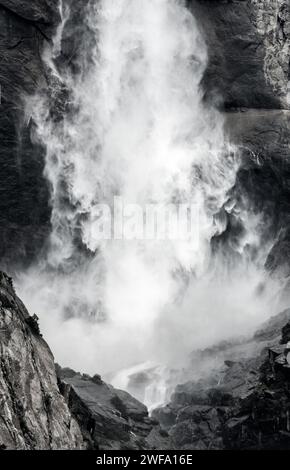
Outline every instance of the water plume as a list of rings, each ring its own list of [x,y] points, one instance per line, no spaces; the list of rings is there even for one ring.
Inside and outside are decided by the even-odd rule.
[[[63,20],[56,34],[54,44],[45,50],[44,57],[53,80],[53,94],[65,89],[68,96],[61,116],[56,118],[47,97],[40,94],[29,101],[28,112],[36,124],[36,136],[45,148],[45,173],[51,189],[52,228],[46,254],[36,266],[20,276],[18,282],[21,294],[31,311],[40,315],[42,329],[60,363],[87,372],[109,374],[114,384],[127,386],[129,372],[119,373],[144,363],[143,370],[158,364],[157,389],[168,390],[163,379],[170,367],[181,367],[192,350],[233,336],[236,332],[246,334],[268,315],[270,293],[256,295],[256,289],[263,277],[257,266],[244,259],[244,246],[258,242],[253,237],[239,244],[238,266],[220,275],[226,262],[222,255],[213,255],[212,240],[226,231],[228,215],[243,218],[236,201],[229,199],[239,165],[238,152],[225,137],[223,117],[217,110],[204,102],[200,83],[207,65],[207,49],[197,22],[181,0],[101,0],[88,2],[85,11],[86,34],[82,39],[82,50],[87,51],[79,57],[77,72],[59,66],[63,33],[70,15],[69,3],[63,2],[61,9]],[[125,204],[168,204],[189,203],[197,207],[194,237],[172,240],[102,240],[94,235],[94,215],[99,203],[111,207],[115,196],[121,197]],[[145,401],[150,405],[164,400],[164,393],[156,393],[149,387]]]

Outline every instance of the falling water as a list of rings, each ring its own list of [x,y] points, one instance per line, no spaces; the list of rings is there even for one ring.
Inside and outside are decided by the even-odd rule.
[[[70,12],[64,3],[61,8],[62,20],[53,45],[46,49],[44,57],[53,79],[55,95],[62,89],[68,90],[67,105],[60,118],[55,118],[51,112],[49,100],[41,94],[31,99],[28,112],[37,125],[37,138],[45,147],[46,159],[45,174],[51,188],[52,228],[46,256],[19,279],[20,290],[30,309],[39,313],[42,328],[59,362],[87,372],[110,374],[114,384],[127,387],[131,368],[147,368],[148,362],[159,370],[159,378],[150,383],[144,400],[150,405],[163,400],[168,389],[168,376],[161,371],[185,363],[185,357],[192,349],[209,345],[232,336],[235,331],[245,335],[269,313],[267,294],[258,297],[255,290],[263,276],[257,267],[241,260],[242,268],[235,266],[229,274],[219,257],[212,257],[211,240],[226,229],[226,219],[229,213],[243,218],[244,214],[230,196],[230,190],[234,186],[239,162],[237,151],[226,139],[222,115],[215,108],[204,104],[200,83],[207,65],[207,49],[198,24],[182,0],[101,0],[89,2],[86,8],[87,52],[80,58],[78,71],[73,73],[58,66],[63,34]],[[172,240],[102,240],[94,233],[94,216],[99,203],[112,206],[114,196],[121,197],[126,204],[161,204],[184,202],[197,206],[194,240],[187,236]],[[249,240],[242,239],[236,249],[241,252]],[[251,243],[255,243],[252,229],[244,232],[251,235]]]

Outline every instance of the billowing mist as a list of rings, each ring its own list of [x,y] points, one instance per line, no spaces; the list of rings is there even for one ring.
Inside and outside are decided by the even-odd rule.
[[[266,280],[263,267],[266,246],[258,254],[260,226],[258,218],[239,205],[232,192],[239,166],[239,151],[227,141],[222,114],[203,101],[201,82],[207,63],[207,48],[197,23],[182,0],[103,0],[89,2],[86,14],[86,25],[89,36],[86,55],[80,58],[78,71],[58,69],[57,59],[61,51],[62,37],[70,12],[64,1],[61,7],[62,21],[53,43],[43,53],[57,90],[61,87],[67,91],[67,102],[61,117],[55,117],[50,108],[51,102],[42,92],[27,103],[27,117],[36,123],[36,138],[44,146],[46,155],[45,174],[50,186],[52,211],[50,238],[45,252],[37,264],[18,277],[18,289],[30,312],[39,314],[41,327],[59,363],[85,372],[106,374],[116,386],[127,387],[128,370],[157,369],[145,398],[148,405],[164,401],[169,368],[184,368],[190,351],[209,346],[219,341],[251,333],[258,324],[269,316],[278,301],[273,281]],[[191,204],[197,208],[193,234],[172,240],[102,239],[95,232],[95,218],[99,203],[111,207],[115,196],[121,197],[125,204]],[[228,253],[217,244],[214,250],[212,241],[226,232],[228,216],[236,218],[243,227],[240,238],[228,246]]]

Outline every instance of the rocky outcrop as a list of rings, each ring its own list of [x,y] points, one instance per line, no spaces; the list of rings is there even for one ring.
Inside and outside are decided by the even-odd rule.
[[[114,450],[167,449],[169,442],[167,432],[161,429],[158,422],[148,417],[148,411],[146,407],[126,392],[116,389],[102,381],[99,375],[92,377],[75,372],[70,369],[63,369],[57,367],[60,388],[66,400],[73,415],[80,425],[86,442],[89,448],[104,450],[109,449]]]
[[[115,450],[160,449],[168,449],[169,442],[167,432],[161,429],[157,421],[149,417],[147,408],[126,392],[118,390],[107,384],[97,374],[93,377],[55,366],[53,355],[40,333],[36,315],[30,316],[25,307],[15,293],[11,278],[0,271],[0,449],[20,449],[25,450],[48,449],[111,449]]]
[[[0,448],[5,449],[22,449],[26,450],[41,449],[84,449],[84,443],[78,424],[72,416],[58,388],[53,356],[47,344],[40,335],[36,317],[30,317],[25,307],[16,295],[10,278],[0,272]]]
[[[263,325],[250,342],[240,345],[217,348],[203,352],[200,358],[206,357],[207,361],[210,356],[216,361],[217,353],[224,358],[223,366],[216,366],[207,377],[195,382],[189,382],[176,388],[170,403],[165,407],[154,411],[154,415],[170,435],[172,447],[176,449],[272,449],[285,449],[290,447],[290,397],[289,393],[290,379],[289,366],[284,355],[285,345],[289,337],[289,328],[290,310],[286,310]],[[252,350],[251,357],[241,357],[242,349],[245,354]],[[255,344],[255,352],[253,355],[253,344]]]

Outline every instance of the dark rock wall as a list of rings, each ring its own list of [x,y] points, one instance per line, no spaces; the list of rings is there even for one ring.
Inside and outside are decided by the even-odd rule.
[[[57,7],[57,0],[27,1],[0,0],[0,78],[1,94],[0,117],[0,162],[1,166],[0,179],[0,257],[2,264],[12,259],[22,261],[31,259],[41,244],[49,227],[48,190],[47,185],[42,175],[43,169],[43,160],[40,149],[31,143],[30,134],[30,123],[25,120],[24,111],[26,97],[33,94],[40,85],[45,86],[45,73],[41,57],[43,42],[48,41],[53,32],[52,24],[58,20]]]
[[[287,100],[287,91],[289,76],[290,20],[290,6],[288,0],[189,0],[188,2],[199,24],[203,28],[208,46],[209,56],[209,66],[204,78],[206,93],[222,104],[226,108],[262,108],[273,109],[278,108],[289,109],[290,104]]]

